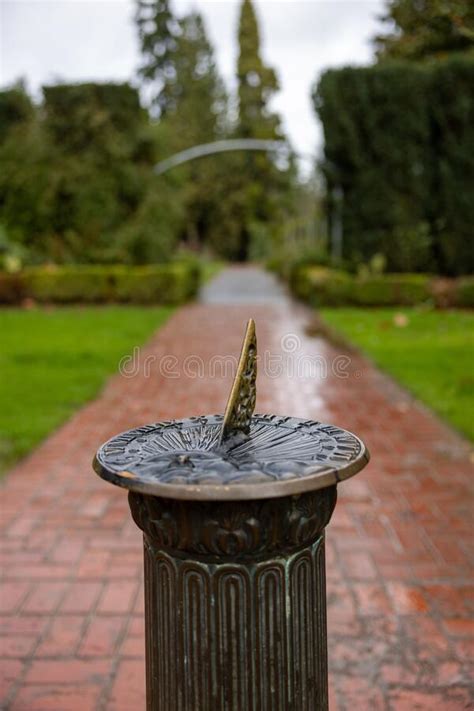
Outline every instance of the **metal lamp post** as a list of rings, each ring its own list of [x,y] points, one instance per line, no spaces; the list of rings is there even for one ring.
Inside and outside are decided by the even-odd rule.
[[[352,434],[336,427],[289,417],[253,414],[256,392],[256,343],[254,322],[248,323],[238,370],[224,416],[202,416],[147,425],[116,436],[100,448],[93,463],[97,473],[106,480],[128,490],[132,516],[144,534],[147,711],[325,711],[328,707],[324,531],[335,507],[337,483],[359,472],[369,460],[365,445]]]

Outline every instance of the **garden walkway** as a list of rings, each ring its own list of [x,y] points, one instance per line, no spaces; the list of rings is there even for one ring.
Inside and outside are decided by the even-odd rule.
[[[91,470],[91,459],[99,444],[115,433],[145,422],[207,412],[223,412],[230,382],[230,377],[211,377],[207,366],[212,355],[238,354],[246,320],[251,314],[257,322],[260,354],[285,355],[289,376],[269,378],[260,366],[258,410],[314,418],[336,423],[363,436],[372,452],[372,462],[364,472],[339,487],[339,501],[328,532],[329,651],[331,672],[331,711],[451,711],[470,708],[468,680],[474,621],[468,621],[474,598],[467,577],[469,548],[472,543],[472,494],[469,490],[469,451],[465,442],[357,355],[341,360],[341,350],[305,333],[310,312],[292,302],[270,278],[254,268],[236,268],[223,273],[204,291],[202,301],[180,309],[139,354],[134,377],[114,376],[96,401],[84,408],[7,476],[2,491],[2,558],[4,579],[0,613],[2,697],[7,711],[139,711],[144,708],[143,608],[141,537],[130,517],[125,493],[100,480]],[[159,373],[158,359],[168,355],[177,357],[167,365],[170,378]],[[315,363],[319,373],[297,373],[303,356],[309,371]]]

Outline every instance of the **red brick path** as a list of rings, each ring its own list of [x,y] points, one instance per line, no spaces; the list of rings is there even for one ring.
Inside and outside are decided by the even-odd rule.
[[[141,578],[141,538],[129,515],[125,493],[102,481],[91,472],[91,459],[100,442],[121,430],[158,419],[223,410],[231,376],[210,378],[207,366],[212,355],[238,354],[246,317],[253,315],[257,322],[260,353],[281,354],[281,338],[290,333],[298,336],[297,349],[287,364],[294,377],[269,378],[260,370],[258,410],[320,419],[346,427],[365,438],[373,458],[365,472],[339,487],[339,501],[328,534],[328,592],[332,711],[451,711],[469,708],[469,664],[474,626],[472,586],[467,578],[471,537],[468,447],[465,443],[364,361],[353,356],[345,379],[330,372],[340,351],[304,334],[308,313],[288,301],[255,305],[190,305],[179,311],[141,353],[141,373],[131,378],[113,377],[99,399],[85,408],[7,476],[3,489],[1,554],[4,576],[0,607],[1,698],[7,711],[138,711],[144,708],[143,614]],[[296,356],[325,357],[329,373],[297,378]],[[149,377],[144,372],[145,356],[176,355],[167,367],[180,378],[160,376],[157,364],[148,361]],[[192,377],[200,362],[183,360],[191,354],[200,357],[206,367],[202,378]],[[345,362],[334,364],[345,372]]]

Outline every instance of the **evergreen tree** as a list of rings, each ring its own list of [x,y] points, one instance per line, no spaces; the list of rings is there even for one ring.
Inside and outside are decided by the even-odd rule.
[[[242,137],[279,138],[278,126],[279,122],[277,117],[269,111],[268,104],[273,95],[278,89],[278,81],[274,70],[264,64],[260,55],[260,39],[256,15],[251,0],[243,0],[241,9],[238,33],[239,53],[237,71],[239,106],[238,132]]]
[[[224,87],[216,68],[212,47],[207,36],[203,20],[200,14],[193,12],[180,20],[180,33],[177,43],[175,63],[176,69],[176,105],[168,120],[170,140],[168,147],[170,153],[204,143],[211,142],[222,135],[225,122],[226,108],[226,97]],[[184,203],[186,214],[183,241],[193,248],[201,247],[208,239],[209,226],[214,218],[217,195],[214,187],[217,180],[216,170],[220,159],[210,158],[195,162],[191,162],[176,171],[182,182],[181,198]]]
[[[137,24],[142,56],[142,63],[139,69],[139,74],[143,80],[144,84],[150,87],[152,106],[156,108],[159,115],[164,116],[175,107],[176,73],[175,59],[177,46],[177,37],[179,33],[179,25],[171,10],[169,0],[137,0],[135,19]]]
[[[213,141],[221,133],[226,107],[225,91],[216,69],[212,47],[207,37],[202,17],[195,11],[178,20],[173,14],[169,0],[138,0],[136,17],[143,56],[140,72],[144,85],[153,86],[152,107],[156,106],[159,122],[152,126],[156,141],[156,161],[184,149],[205,142]],[[147,214],[158,214],[165,195],[173,204],[168,206],[174,215],[180,216],[180,228],[176,224],[178,237],[190,247],[200,247],[206,240],[206,231],[213,208],[215,175],[215,166],[210,160],[199,164],[191,163],[174,170],[172,174],[162,176],[150,186],[151,194],[146,198]],[[145,250],[144,243],[139,249]]]
[[[153,145],[148,136],[148,115],[140,106],[137,90],[126,84],[98,84],[88,83],[43,87],[44,98],[41,107],[35,107],[26,94],[18,91],[0,92],[0,127],[6,131],[0,142],[0,219],[10,239],[21,245],[25,260],[33,262],[49,259],[55,262],[97,262],[129,259],[130,253],[120,247],[119,231],[139,210],[151,174]]]
[[[291,181],[291,171],[279,170],[270,156],[265,153],[248,153],[229,156],[226,182],[228,210],[224,220],[227,224],[227,255],[241,260],[262,257],[270,251],[270,245],[282,220]],[[283,138],[279,117],[268,108],[270,100],[279,87],[275,72],[263,62],[260,52],[260,38],[257,20],[251,0],[242,0],[238,31],[239,53],[237,68],[238,90],[238,116],[235,134],[240,137],[279,140]]]
[[[239,29],[240,54],[237,68],[239,108],[235,124],[229,128],[225,90],[216,69],[212,47],[207,37],[202,17],[195,11],[179,20],[174,17],[168,0],[138,0],[137,20],[144,59],[141,71],[145,84],[153,82],[160,121],[154,128],[157,138],[158,160],[183,149],[228,135],[279,140],[282,136],[278,116],[271,112],[268,103],[278,88],[277,76],[261,59],[258,27],[252,3],[248,0],[243,1]],[[218,253],[230,258],[246,259],[255,253],[255,243],[261,245],[263,253],[286,209],[292,172],[278,169],[273,160],[265,153],[218,155],[189,163],[160,178],[155,188],[155,195],[149,197],[150,205],[160,199],[160,192],[172,193],[183,214],[181,240],[191,247],[200,247],[211,244]]]
[[[379,59],[392,58],[403,58],[417,60],[440,55],[455,51],[474,50],[474,3],[470,0],[389,0],[386,12],[381,19],[392,26],[388,33],[377,36],[375,42]]]
[[[176,147],[180,149],[215,139],[219,133],[223,123],[226,104],[225,90],[216,68],[213,50],[207,36],[202,16],[195,11],[180,20],[180,33],[177,43],[175,57],[176,80],[175,91],[175,103],[172,120],[176,130]]]

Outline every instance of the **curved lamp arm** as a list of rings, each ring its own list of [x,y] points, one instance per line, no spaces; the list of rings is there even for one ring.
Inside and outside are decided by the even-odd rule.
[[[160,175],[166,172],[170,169],[191,160],[205,156],[228,151],[277,151],[287,147],[286,143],[282,141],[267,140],[259,139],[226,139],[204,144],[198,145],[177,153],[168,158],[161,161],[154,166],[154,170],[155,174]]]

